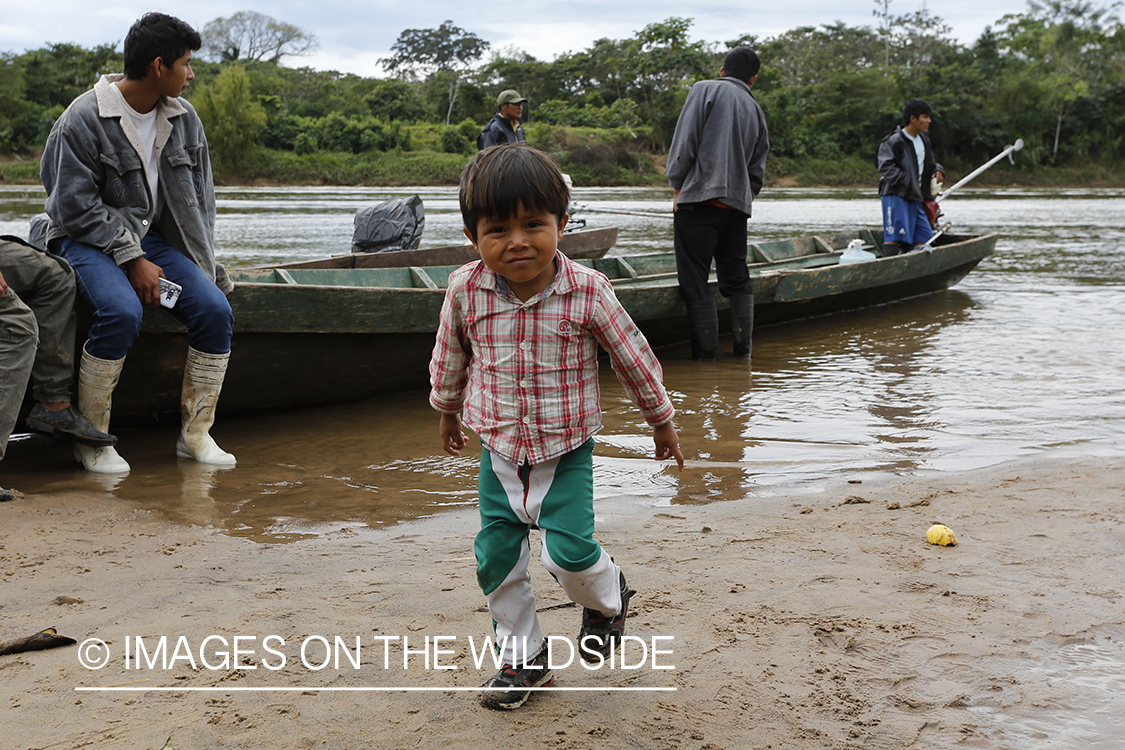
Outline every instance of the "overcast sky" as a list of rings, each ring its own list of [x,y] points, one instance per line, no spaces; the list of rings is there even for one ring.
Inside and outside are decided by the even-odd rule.
[[[542,60],[550,60],[562,52],[584,50],[598,38],[626,39],[647,25],[674,16],[692,18],[691,39],[718,43],[747,34],[770,37],[800,26],[843,22],[850,26],[876,25],[874,0],[791,0],[779,2],[731,4],[690,0],[647,0],[643,2],[606,2],[602,0],[481,0],[478,4],[445,0],[194,0],[190,2],[136,2],[132,0],[44,0],[0,0],[0,52],[20,52],[54,43],[75,43],[84,47],[120,42],[134,20],[152,9],[178,16],[199,29],[214,18],[227,17],[241,10],[254,10],[294,25],[317,36],[321,47],[314,55],[284,60],[285,64],[337,70],[365,76],[381,75],[377,64],[405,28],[431,29],[448,20],[489,42],[494,50],[515,46]],[[967,45],[975,41],[986,26],[993,25],[1005,14],[1027,12],[1027,0],[945,0],[928,4],[929,10],[953,28],[953,37]],[[922,8],[922,0],[891,0],[890,13],[902,16]]]

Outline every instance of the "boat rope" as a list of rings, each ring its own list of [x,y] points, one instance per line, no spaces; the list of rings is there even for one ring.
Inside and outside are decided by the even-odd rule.
[[[666,214],[649,212],[636,211],[623,209],[594,208],[587,205],[579,205],[575,204],[574,213],[581,212],[604,213],[630,215],[651,218],[673,220],[673,213]]]

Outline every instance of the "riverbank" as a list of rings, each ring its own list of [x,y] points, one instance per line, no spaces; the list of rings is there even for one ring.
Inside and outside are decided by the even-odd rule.
[[[519,711],[498,714],[479,707],[473,691],[490,671],[475,669],[468,642],[489,632],[472,560],[475,513],[461,510],[380,530],[341,529],[294,545],[264,545],[214,532],[206,503],[182,508],[175,520],[108,493],[56,492],[0,505],[0,558],[4,562],[0,641],[55,625],[63,636],[105,639],[115,658],[100,672],[80,667],[76,647],[0,657],[5,705],[0,730],[24,747],[115,746],[159,750],[171,734],[173,747],[481,747],[499,744],[577,748],[838,748],[1091,746],[1125,736],[1122,691],[1106,689],[1125,678],[1125,536],[1121,534],[1125,460],[1056,457],[965,472],[850,483],[844,478],[824,480],[817,494],[780,489],[771,497],[637,511],[637,498],[599,503],[599,536],[639,589],[628,620],[630,634],[673,651],[640,669],[560,670],[557,687],[595,690],[539,694]],[[536,562],[531,568],[546,632],[573,637],[580,616]],[[314,636],[363,638],[363,666],[312,670],[299,662],[302,641],[314,666],[325,654]],[[152,650],[162,634],[185,649],[170,669],[124,668],[125,639],[141,636]],[[456,670],[426,669],[418,653],[404,671],[400,645],[390,645],[388,670],[378,636],[408,638],[413,649],[427,636],[450,636],[439,659]],[[198,653],[203,640],[212,635],[242,640],[244,669],[223,665],[219,640]],[[950,524],[960,539],[956,548],[927,545],[925,531],[934,520]],[[78,687],[182,688],[174,692],[75,692]],[[274,655],[261,647],[269,633],[285,640]],[[245,692],[245,688],[286,688],[287,692]],[[360,687],[386,688],[388,692],[345,692]]]
[[[425,151],[352,154],[322,152],[306,155],[274,151],[254,157],[238,170],[216,170],[216,184],[230,186],[455,186],[469,155]],[[584,187],[667,187],[663,154],[624,152],[603,154],[588,154],[562,159],[564,168],[572,174],[575,184]],[[1094,164],[1072,167],[1039,167],[1028,169],[1000,163],[973,180],[973,187],[1009,187],[1108,188],[1125,186],[1125,171],[1115,164]],[[873,187],[879,183],[873,160],[849,159],[835,161],[773,158],[768,167],[765,187]],[[38,157],[0,157],[0,184],[40,185]],[[970,171],[976,164],[960,169],[950,165],[948,185]]]

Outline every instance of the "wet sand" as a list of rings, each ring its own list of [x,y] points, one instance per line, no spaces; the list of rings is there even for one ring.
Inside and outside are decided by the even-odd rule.
[[[59,490],[0,505],[1,641],[52,626],[71,638],[106,640],[112,659],[97,672],[80,666],[77,646],[0,657],[0,745],[24,748],[122,747],[159,750],[171,735],[173,748],[353,748],[450,747],[677,748],[1120,747],[1125,734],[1125,534],[1125,461],[1057,456],[968,472],[848,483],[845,477],[824,480],[819,493],[778,491],[771,497],[659,508],[635,502],[599,502],[599,536],[638,588],[627,625],[632,636],[672,651],[638,669],[559,670],[557,687],[595,690],[538,693],[520,710],[501,714],[480,707],[473,691],[493,670],[475,668],[469,646],[491,632],[471,560],[476,514],[465,508],[379,530],[341,530],[289,544],[265,545],[175,520],[110,494]],[[545,632],[574,638],[580,616],[537,562],[532,566]],[[362,667],[311,669],[301,664],[300,643],[314,667],[326,653],[314,636],[361,638]],[[388,670],[378,637],[406,637],[419,650],[426,636],[447,636],[437,660],[455,670],[426,669],[419,652],[404,671],[401,640],[390,645]],[[181,635],[184,649],[169,669],[125,666],[124,647],[140,636],[149,653],[164,634],[170,657]],[[936,520],[953,527],[961,544],[950,549],[927,545],[924,531]],[[222,641],[242,636],[241,668],[221,665]],[[76,687],[178,688],[173,692],[77,692]],[[292,688],[287,692],[253,692],[244,688]],[[383,693],[337,689],[391,688]]]

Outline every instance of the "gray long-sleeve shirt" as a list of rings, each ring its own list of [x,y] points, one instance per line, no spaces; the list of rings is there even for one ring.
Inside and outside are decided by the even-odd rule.
[[[680,203],[701,202],[717,199],[726,205],[750,216],[752,202],[763,185],[766,158],[769,152],[768,132],[764,114],[747,84],[734,78],[726,77],[698,82],[692,86],[676,126],[667,162],[667,174],[671,187],[680,190]]]

